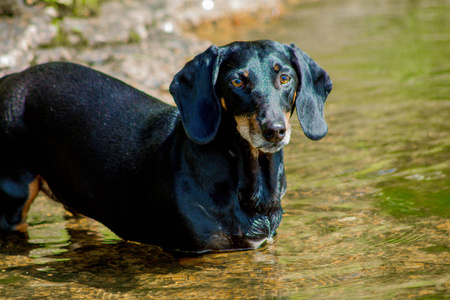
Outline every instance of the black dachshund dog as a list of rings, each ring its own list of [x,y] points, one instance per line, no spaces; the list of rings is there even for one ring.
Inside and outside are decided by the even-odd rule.
[[[70,210],[100,221],[124,239],[157,245],[168,251],[202,252],[256,248],[274,236],[282,218],[281,199],[286,189],[282,147],[289,143],[291,131],[289,120],[295,108],[305,136],[317,141],[326,135],[328,128],[323,115],[324,103],[333,86],[328,74],[294,44],[286,45],[271,41],[234,42],[222,47],[212,46],[189,62],[174,78],[170,90],[178,107],[168,105],[114,78],[84,66],[59,62],[36,65],[22,72],[5,76],[0,81],[0,225],[2,231],[25,229],[27,212],[39,190],[43,190]]]

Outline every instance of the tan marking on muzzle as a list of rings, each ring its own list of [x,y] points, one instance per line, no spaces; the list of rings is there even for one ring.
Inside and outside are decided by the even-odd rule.
[[[289,129],[290,127],[290,120],[291,112],[285,112],[285,125],[286,129]]]
[[[241,116],[235,116],[235,119],[237,124],[237,128],[242,137],[250,144],[251,148],[251,153],[254,158],[258,158],[259,154],[259,150],[253,147],[253,142],[255,134],[261,135],[259,125],[256,120],[256,115],[254,115],[249,117]]]

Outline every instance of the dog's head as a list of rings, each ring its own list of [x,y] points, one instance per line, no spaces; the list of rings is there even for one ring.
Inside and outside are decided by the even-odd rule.
[[[307,137],[314,140],[323,138],[328,130],[323,113],[325,100],[333,87],[329,75],[307,55],[293,44],[289,46],[272,41],[256,41],[252,42],[236,42],[222,47],[212,46],[189,62],[175,77],[169,89],[179,109],[185,130],[190,139],[199,144],[206,144],[213,140],[219,127],[222,111],[233,115],[236,121],[238,131],[244,139],[248,141],[252,148],[265,153],[274,153],[289,143],[290,135],[289,118],[296,107],[301,127]]]

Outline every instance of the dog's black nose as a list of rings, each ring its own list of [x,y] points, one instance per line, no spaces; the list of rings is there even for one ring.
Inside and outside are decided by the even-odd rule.
[[[265,139],[269,142],[275,143],[280,141],[285,137],[286,133],[286,127],[284,123],[285,122],[270,122],[270,121],[263,124],[262,132]]]

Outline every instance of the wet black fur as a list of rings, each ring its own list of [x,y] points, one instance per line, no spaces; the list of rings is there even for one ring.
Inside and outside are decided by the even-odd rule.
[[[289,46],[270,41],[234,43],[220,48],[213,46],[187,64],[175,77],[170,89],[179,108],[168,105],[109,76],[86,67],[69,63],[51,63],[34,66],[20,73],[13,74],[0,78],[0,228],[10,230],[20,222],[20,213],[28,195],[28,185],[38,174],[45,180],[58,200],[72,210],[100,221],[123,238],[161,246],[165,249],[200,252],[214,250],[243,249],[252,247],[249,241],[273,237],[281,220],[282,210],[280,200],[286,189],[282,150],[272,154],[260,152],[255,159],[254,150],[237,132],[234,115],[260,114],[262,107],[270,107],[274,113],[293,111],[292,98],[296,91],[296,107],[303,130],[308,137],[315,140],[322,138],[328,132],[323,116],[324,102],[331,89],[331,83],[326,72],[294,45]],[[274,70],[263,69],[276,59],[292,74],[294,82],[277,96],[273,82],[257,81],[260,76],[279,76],[267,74]],[[251,74],[252,82],[238,92],[229,85],[229,73],[244,69],[251,70],[259,65],[263,66]],[[252,89],[265,84],[258,97],[260,103],[267,102],[270,106],[258,105],[251,95]],[[222,97],[226,100],[226,110],[219,104]]]

